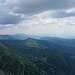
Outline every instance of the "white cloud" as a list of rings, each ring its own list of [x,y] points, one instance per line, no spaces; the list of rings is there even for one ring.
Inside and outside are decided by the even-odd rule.
[[[27,18],[25,19],[27,20],[25,20],[21,23],[17,25],[15,25],[11,27],[0,31],[2,33],[10,33],[10,34],[14,33],[18,33],[33,34],[41,34],[39,35],[44,34],[52,34],[50,35],[54,34],[57,35],[55,34],[59,35],[60,33],[60,35],[65,34],[63,35],[75,33],[75,17],[71,17],[61,18],[50,18],[52,17],[48,15],[52,14],[48,11],[49,12],[46,12],[39,14],[31,16]]]

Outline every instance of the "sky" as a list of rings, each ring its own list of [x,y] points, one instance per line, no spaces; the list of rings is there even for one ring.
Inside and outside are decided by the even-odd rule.
[[[0,0],[0,34],[18,34],[20,33],[25,34],[40,35],[48,35],[63,36],[63,35],[65,36],[74,35],[75,33],[75,0]]]

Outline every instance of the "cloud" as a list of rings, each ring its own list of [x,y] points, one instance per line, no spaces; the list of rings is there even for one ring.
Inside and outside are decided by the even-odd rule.
[[[7,1],[3,0],[0,0],[0,13],[1,15],[0,20],[0,24],[6,25],[7,24],[18,24],[19,23],[24,20],[25,21],[26,20],[28,19],[26,18],[31,15],[31,18],[33,18],[32,14],[33,15],[35,15],[46,11],[50,11],[49,10],[52,12],[51,10],[55,11],[55,10],[58,11],[66,9],[73,8],[75,7],[75,3],[74,5],[75,1],[75,0],[5,0]],[[62,12],[56,12],[56,14],[52,14],[54,15],[52,17],[58,18],[56,17],[60,18],[63,17],[74,16],[75,14],[75,13],[67,13],[60,11]],[[26,17],[25,18],[25,20],[21,17],[23,16],[21,15],[27,16],[25,15],[29,15]],[[13,14],[10,14],[11,11]]]
[[[15,15],[14,13],[11,13],[7,8],[6,10],[6,5],[5,4],[1,4],[0,7],[0,25],[15,24],[17,24],[22,20],[24,19],[19,15]]]
[[[6,25],[7,24],[16,24],[20,22],[21,19],[22,21],[21,17],[8,14],[5,14],[1,16],[0,19],[0,24]]]
[[[0,3],[5,3],[7,1],[5,0],[0,0]]]
[[[0,30],[9,28],[13,27],[13,25],[0,25]]]
[[[70,17],[74,17],[75,15],[75,10],[73,11],[62,11],[54,12],[52,16],[52,18],[59,18]]]
[[[31,14],[35,14],[39,13],[50,10],[60,10],[65,9],[74,8],[75,6],[75,0],[14,0],[10,1],[12,0],[8,0],[7,4],[9,9],[15,13],[29,14],[27,15]]]

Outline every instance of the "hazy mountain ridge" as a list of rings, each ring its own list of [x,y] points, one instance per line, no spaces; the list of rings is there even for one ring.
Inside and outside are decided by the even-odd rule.
[[[42,37],[41,40],[44,40],[49,41],[55,43],[62,44],[75,46],[75,39],[69,39],[63,38],[51,37]]]
[[[0,40],[15,40],[17,39],[9,35],[0,35]]]
[[[23,40],[28,38],[32,38],[39,39],[43,36],[32,35],[22,34],[14,34],[10,35],[0,35],[0,40]]]
[[[18,40],[23,40],[28,38],[32,38],[39,39],[43,36],[32,35],[22,34],[12,34],[14,35],[10,35]]]

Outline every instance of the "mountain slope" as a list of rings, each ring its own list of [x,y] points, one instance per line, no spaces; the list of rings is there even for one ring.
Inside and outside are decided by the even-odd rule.
[[[1,73],[5,75],[42,75],[42,73],[38,72],[37,68],[32,64],[30,64],[27,60],[23,59],[19,56],[11,51],[11,53],[5,50],[1,50],[0,48],[0,70],[2,70]]]
[[[7,50],[0,49],[0,68],[5,75],[8,74],[6,75],[11,75],[9,74],[14,75],[12,74],[17,75],[74,75],[75,73],[75,65],[74,61],[75,63],[75,58],[74,58],[75,56],[70,54],[67,54],[61,51],[57,50],[44,49],[40,49],[36,47],[37,48],[30,47],[29,49],[29,47],[22,52],[18,53]]]
[[[49,41],[45,40],[40,40],[29,38],[23,41],[25,45],[25,46],[32,47],[44,48],[55,49],[61,50],[68,53],[72,53],[75,54],[75,43],[74,45],[75,40],[73,39],[70,40],[68,39],[55,38],[51,38],[51,41],[47,40]],[[53,40],[52,41],[52,39],[53,39]]]
[[[27,39],[22,41],[23,40],[0,40],[0,72],[5,75],[75,75],[75,55],[73,54],[63,52],[62,50],[57,50],[61,48],[57,48],[57,46],[61,47],[63,47],[53,43],[51,43],[47,41],[38,40],[30,38]],[[67,49],[66,46],[65,49]]]

